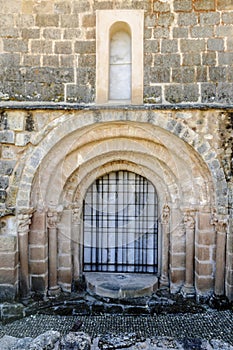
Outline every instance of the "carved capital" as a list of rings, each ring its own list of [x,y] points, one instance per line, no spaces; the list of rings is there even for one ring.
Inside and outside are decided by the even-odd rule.
[[[22,208],[24,209],[20,209],[18,213],[18,231],[19,233],[23,232],[28,231],[29,227],[29,226],[31,223],[31,219],[34,209],[35,208]]]
[[[60,220],[61,216],[61,212],[55,209],[51,208],[49,210],[48,208],[47,217],[47,224],[48,228],[56,228],[57,226],[57,224]]]
[[[72,219],[73,223],[77,223],[76,224],[79,222],[80,218],[80,212],[81,208],[79,204],[76,202],[72,204]]]
[[[162,214],[162,224],[164,224],[164,225],[169,223],[170,215],[170,208],[166,203],[163,207]]]
[[[190,210],[186,210],[188,211],[185,211],[184,216],[184,225],[186,229],[190,229],[194,230],[195,226],[194,211]]]
[[[227,217],[223,217],[222,215],[217,215],[215,210],[214,212],[213,210],[211,222],[215,227],[216,232],[225,233],[227,229],[228,219]]]

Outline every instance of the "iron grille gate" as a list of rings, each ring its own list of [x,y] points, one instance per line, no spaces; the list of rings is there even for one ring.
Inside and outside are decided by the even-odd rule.
[[[88,189],[84,203],[84,258],[83,265],[84,271],[128,272],[149,273],[157,273],[158,265],[158,204],[156,191],[152,184],[145,178],[137,174],[126,171],[112,172],[96,180]]]

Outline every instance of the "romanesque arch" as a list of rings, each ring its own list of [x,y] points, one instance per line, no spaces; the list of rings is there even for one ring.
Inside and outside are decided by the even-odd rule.
[[[26,295],[30,289],[57,293],[60,287],[70,290],[72,283],[78,280],[82,273],[80,244],[82,244],[82,201],[89,186],[98,177],[115,170],[128,170],[144,176],[154,185],[158,193],[160,224],[159,232],[161,243],[161,260],[159,273],[160,283],[167,285],[174,291],[183,287],[183,294],[206,293],[213,291],[215,259],[213,255],[216,239],[214,227],[211,223],[212,213],[215,209],[220,214],[224,214],[225,194],[215,190],[218,181],[224,189],[225,183],[220,166],[208,143],[203,140],[183,123],[175,120],[165,114],[145,111],[133,111],[122,113],[107,110],[100,112],[90,111],[64,113],[48,125],[31,143],[35,146],[29,152],[22,175],[17,200],[19,220],[25,220],[32,215],[32,225],[29,233],[27,224],[19,233],[19,245],[22,250],[29,244],[29,249],[37,248],[37,253],[31,253],[29,262],[25,258],[21,263],[21,287]],[[217,292],[224,288],[224,274],[217,265],[217,272],[221,278],[215,288],[220,288]],[[205,240],[206,234],[211,239]]]

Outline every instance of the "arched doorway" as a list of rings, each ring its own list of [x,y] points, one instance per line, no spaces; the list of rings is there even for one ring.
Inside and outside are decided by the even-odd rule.
[[[158,271],[158,200],[156,191],[153,185],[144,177],[133,172],[120,170],[122,171],[111,172],[103,176],[96,179],[88,189],[84,202],[83,220],[84,224],[84,237],[83,266],[84,272],[97,272],[101,271],[110,272],[121,272],[150,273],[156,274]]]

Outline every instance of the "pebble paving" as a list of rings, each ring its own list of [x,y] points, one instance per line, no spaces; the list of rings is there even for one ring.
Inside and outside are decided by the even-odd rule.
[[[48,330],[54,330],[59,331],[62,335],[67,334],[77,320],[83,322],[80,331],[86,332],[93,338],[103,334],[110,333],[116,335],[120,333],[136,333],[140,336],[147,338],[158,336],[172,337],[181,340],[185,338],[199,338],[208,340],[213,339],[218,339],[233,345],[233,313],[230,309],[225,311],[211,311],[200,314],[178,314],[156,315],[150,316],[146,315],[134,316],[110,315],[107,314],[95,316],[68,316],[46,315],[39,314],[30,316],[4,325],[0,323],[0,336],[9,335],[16,337],[36,337],[40,334]]]

